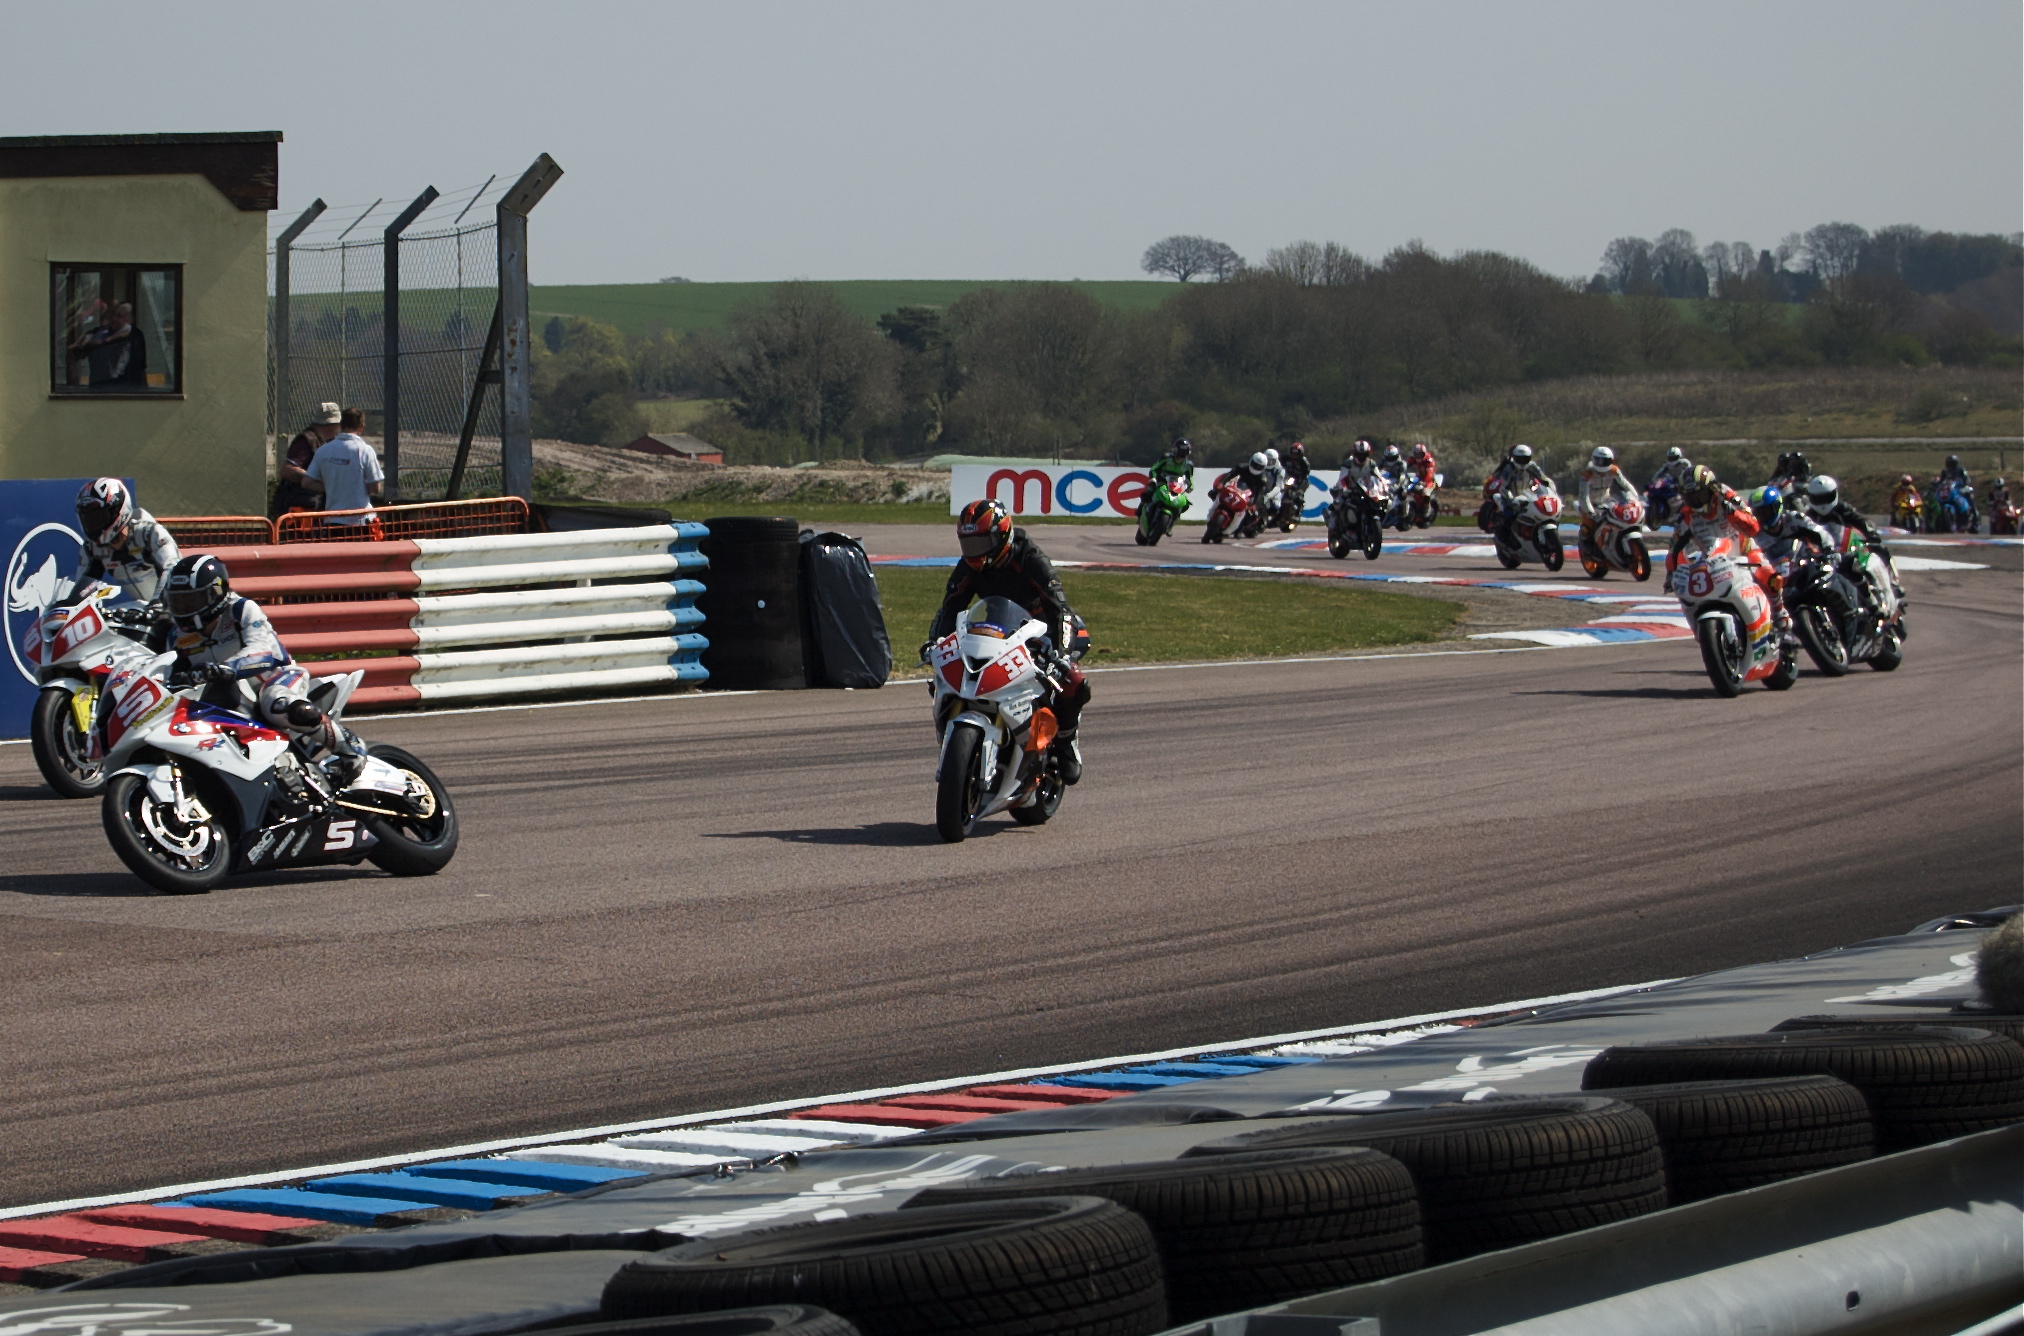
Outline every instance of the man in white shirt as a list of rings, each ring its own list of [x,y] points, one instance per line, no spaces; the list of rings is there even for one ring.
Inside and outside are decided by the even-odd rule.
[[[372,501],[382,496],[384,475],[373,447],[359,433],[365,423],[362,410],[351,406],[341,411],[339,434],[318,447],[304,475],[303,486],[311,492],[323,494],[327,512],[362,511],[369,513],[331,515],[325,522],[336,525],[361,526],[369,521]]]

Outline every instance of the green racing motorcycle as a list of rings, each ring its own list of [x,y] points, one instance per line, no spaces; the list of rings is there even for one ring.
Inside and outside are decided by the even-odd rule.
[[[1156,546],[1161,539],[1171,533],[1178,520],[1188,509],[1191,499],[1187,485],[1181,477],[1171,477],[1150,479],[1140,504],[1134,541],[1140,546]]]

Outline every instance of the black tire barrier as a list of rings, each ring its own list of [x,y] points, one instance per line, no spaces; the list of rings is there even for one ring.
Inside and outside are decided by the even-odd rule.
[[[1187,1322],[1411,1271],[1424,1265],[1419,1206],[1411,1176],[1399,1162],[1372,1150],[1321,1148],[1275,1151],[1005,1176],[932,1187],[916,1195],[904,1209],[1072,1193],[1109,1198],[1140,1216],[1150,1226],[1162,1257],[1171,1322]]]
[[[797,1304],[768,1306],[682,1315],[667,1315],[569,1326],[558,1330],[557,1336],[861,1336],[859,1329],[847,1320],[819,1307]]]
[[[1655,1126],[1666,1165],[1669,1196],[1672,1204],[1682,1204],[1869,1159],[1876,1151],[1870,1108],[1860,1092],[1844,1081],[1824,1075],[1611,1088],[1610,1097],[1641,1109]]]
[[[1643,1215],[1668,1205],[1662,1156],[1655,1128],[1642,1111],[1609,1098],[1568,1097],[1500,1100],[1341,1118],[1300,1118],[1287,1126],[1206,1143],[1186,1151],[1187,1156],[1308,1146],[1365,1146],[1403,1162],[1418,1187],[1428,1262],[1444,1262]]]
[[[1155,1240],[1145,1221],[1114,1202],[1086,1196],[1061,1196],[882,1212],[827,1222],[787,1226],[683,1244],[628,1263],[608,1280],[603,1297],[603,1312],[615,1318],[698,1312],[763,1303],[815,1303],[847,1318],[867,1336],[908,1336],[961,1331],[972,1336],[1149,1336],[1167,1326],[1167,1308]]]
[[[1984,1031],[1923,1027],[1903,1031],[1815,1030],[1681,1040],[1606,1049],[1586,1066],[1582,1088],[1608,1092],[1612,1087],[1807,1074],[1836,1076],[1862,1092],[1871,1109],[1880,1154],[1920,1146],[2024,1120],[2024,1049],[2009,1039]]]
[[[1942,1015],[1895,1017],[1877,1016],[1812,1015],[1788,1019],[1771,1028],[1773,1033],[1830,1029],[1859,1029],[1873,1031],[1898,1031],[1933,1027],[1978,1029],[2004,1036],[2024,1045],[2024,1015],[1962,1012]]]
[[[698,546],[711,563],[695,606],[706,615],[702,630],[710,644],[701,657],[714,689],[802,689],[806,684],[800,600],[800,528],[793,518],[743,517],[707,519],[709,534]]]

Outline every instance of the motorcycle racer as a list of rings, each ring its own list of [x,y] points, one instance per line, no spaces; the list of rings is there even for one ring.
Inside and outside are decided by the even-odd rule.
[[[1775,563],[1783,560],[1797,543],[1803,542],[1824,550],[1833,548],[1833,538],[1797,508],[1789,505],[1783,492],[1773,484],[1757,488],[1749,494],[1748,504],[1759,525],[1758,542],[1767,558]]]
[[[1010,599],[1047,625],[1056,654],[1062,657],[1067,690],[1052,704],[1060,728],[1051,749],[1064,784],[1078,783],[1083,769],[1077,738],[1080,714],[1092,695],[1081,668],[1064,657],[1073,644],[1074,616],[1051,562],[1023,528],[1014,528],[1009,512],[995,498],[969,502],[958,518],[957,529],[963,555],[953,570],[930,632],[930,643],[954,631],[958,615],[978,599],[996,596]]]
[[[1435,458],[1427,445],[1422,442],[1415,444],[1406,457],[1406,475],[1429,491],[1434,488],[1437,469]]]
[[[1536,461],[1531,446],[1521,443],[1513,446],[1502,463],[1484,484],[1485,503],[1479,515],[1479,526],[1486,532],[1495,532],[1508,542],[1510,523],[1519,510],[1518,494],[1530,491],[1535,482],[1551,483],[1551,479]]]
[[[1601,505],[1612,504],[1616,499],[1636,500],[1637,492],[1616,462],[1614,451],[1608,446],[1598,446],[1592,452],[1588,462],[1579,474],[1577,493],[1577,508],[1582,517],[1580,540],[1584,550],[1593,546],[1593,535],[1599,519],[1600,507],[1590,494],[1599,487],[1603,493]]]
[[[1796,496],[1811,473],[1810,467],[1804,453],[1800,451],[1780,453],[1768,485],[1775,486],[1788,496]]]
[[[164,597],[177,634],[174,646],[177,670],[200,677],[207,685],[204,698],[211,703],[239,711],[244,707],[237,683],[246,682],[256,690],[258,716],[272,726],[319,745],[340,759],[336,777],[347,784],[363,765],[364,749],[357,739],[306,697],[311,675],[294,662],[256,602],[231,592],[229,576],[223,563],[211,555],[194,555],[177,560],[164,586]]]
[[[136,505],[131,492],[119,478],[101,477],[88,482],[77,495],[75,507],[84,540],[73,582],[80,585],[89,580],[104,580],[143,605],[159,601],[162,581],[181,556],[175,538],[150,513]]]
[[[1938,480],[1943,483],[1955,482],[1971,493],[1972,485],[1970,478],[1958,455],[1948,455],[1938,476]]]
[[[1253,515],[1258,513],[1264,497],[1270,489],[1272,467],[1266,453],[1260,452],[1253,454],[1248,461],[1223,473],[1216,478],[1213,485],[1218,487],[1233,482],[1249,494]]]
[[[1924,506],[1912,475],[1907,473],[1901,475],[1890,496],[1890,509],[1894,520],[1904,523],[1904,527],[1916,527],[1916,521]]]
[[[1681,508],[1675,524],[1666,566],[1670,586],[1682,553],[1691,539],[1709,547],[1723,538],[1734,539],[1739,555],[1770,602],[1774,623],[1782,636],[1791,636],[1791,624],[1782,599],[1783,582],[1753,540],[1761,528],[1754,512],[1734,490],[1720,483],[1711,467],[1695,465],[1681,492]]]
[[[1194,477],[1191,442],[1185,438],[1176,438],[1168,452],[1153,463],[1148,471],[1148,484],[1140,498],[1137,514],[1143,528],[1146,511],[1158,493],[1165,490],[1172,480],[1179,479],[1184,492],[1191,493]]]

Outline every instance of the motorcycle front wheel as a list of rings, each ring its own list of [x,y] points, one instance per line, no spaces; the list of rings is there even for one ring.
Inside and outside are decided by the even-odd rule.
[[[975,725],[957,727],[944,754],[936,805],[936,826],[941,839],[949,843],[960,843],[972,832],[983,791],[981,736]]]
[[[1564,551],[1557,537],[1552,537],[1550,541],[1543,542],[1539,544],[1542,563],[1548,572],[1557,572],[1564,567]]]
[[[133,873],[160,891],[171,894],[198,894],[210,891],[227,876],[231,860],[230,841],[219,818],[204,810],[202,820],[193,823],[179,820],[172,805],[157,801],[142,775],[118,774],[106,784],[102,801],[102,821],[112,850]]]
[[[446,789],[426,765],[402,749],[380,743],[369,748],[370,754],[417,779],[428,790],[422,811],[406,817],[370,817],[367,824],[378,841],[367,855],[368,861],[396,876],[431,875],[446,866],[456,851],[460,837],[456,816]]]
[[[51,788],[61,797],[74,799],[100,796],[106,783],[102,765],[87,760],[88,739],[76,724],[71,692],[59,686],[42,689],[34,706],[31,725],[31,750],[38,769]]]
[[[1831,678],[1841,677],[1849,671],[1849,663],[1847,647],[1829,612],[1825,608],[1809,604],[1798,609],[1794,618],[1796,631],[1808,655],[1822,674]]]
[[[1375,515],[1366,515],[1363,521],[1361,549],[1366,560],[1374,560],[1381,554],[1383,539],[1383,530]]]
[[[1652,573],[1652,566],[1648,550],[1641,538],[1630,538],[1625,545],[1631,558],[1630,573],[1635,581],[1642,582],[1648,581]]]
[[[1696,632],[1706,672],[1718,695],[1728,699],[1740,695],[1745,669],[1743,660],[1744,650],[1737,637],[1733,620],[1726,617],[1713,617],[1696,622]]]

